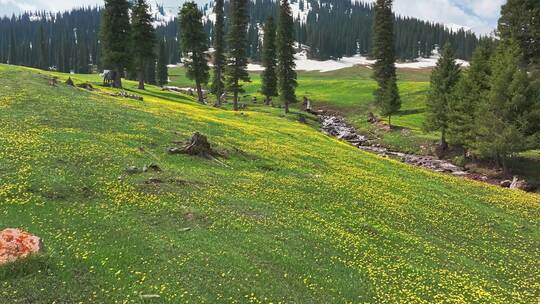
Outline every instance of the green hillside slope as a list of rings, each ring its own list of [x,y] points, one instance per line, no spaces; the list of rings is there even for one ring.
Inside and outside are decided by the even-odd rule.
[[[540,292],[540,235],[539,230],[540,196],[512,191],[427,171],[359,151],[312,128],[274,110],[236,113],[196,104],[190,98],[150,87],[148,92],[133,91],[145,97],[142,101],[106,96],[103,88],[90,92],[61,85],[50,87],[46,76],[33,70],[0,65],[0,229],[19,226],[43,238],[47,251],[42,257],[0,269],[0,303],[405,303],[536,303]],[[226,157],[213,160],[165,153],[177,141],[185,140],[195,131],[202,132]],[[142,166],[156,162],[164,171],[127,175],[127,166]],[[97,76],[83,76],[89,80],[99,81]],[[73,77],[79,84],[83,75]],[[136,85],[128,81],[125,86],[132,88]]]

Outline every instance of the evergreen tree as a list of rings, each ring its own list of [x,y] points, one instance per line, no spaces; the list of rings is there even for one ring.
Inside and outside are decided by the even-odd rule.
[[[48,45],[46,36],[44,31],[45,31],[42,23],[40,23],[39,34],[38,38],[39,58],[39,68],[43,70],[48,70],[49,65],[48,64],[48,58],[47,47]]]
[[[501,39],[506,40],[513,39],[519,44],[523,59],[526,64],[533,62],[540,63],[540,1],[536,0],[508,0],[506,4],[502,6],[501,15],[498,25],[498,31]]]
[[[225,79],[226,89],[234,95],[234,110],[237,111],[238,109],[239,94],[244,92],[243,87],[240,81],[249,82],[250,80],[249,74],[247,70],[248,61],[247,54],[248,43],[247,34],[247,27],[249,19],[248,10],[248,0],[231,0],[230,5],[230,21],[227,40],[228,40],[228,52],[227,65],[225,69]]]
[[[102,57],[104,68],[112,69],[115,73],[114,87],[118,88],[122,87],[121,77],[122,77],[125,69],[130,63],[130,27],[129,4],[128,0],[105,0],[105,6],[103,12],[100,34],[100,39],[102,50]]]
[[[398,112],[401,107],[399,92],[397,85],[397,80],[393,77],[386,81],[386,88],[384,89],[380,106],[381,115],[388,117],[389,126],[392,127],[392,115],[397,112]]]
[[[168,55],[166,51],[165,41],[161,39],[159,46],[159,50],[157,68],[157,81],[158,85],[163,86],[164,86],[169,83],[168,82],[168,70],[167,63]]]
[[[77,53],[76,72],[82,74],[89,74],[91,71],[89,65],[89,55],[86,38],[83,31],[78,31],[77,34]]]
[[[525,151],[531,148],[532,139],[537,139],[540,129],[533,119],[538,112],[540,105],[538,91],[531,91],[530,79],[526,71],[520,67],[522,59],[520,55],[521,50],[517,42],[510,40],[500,42],[492,60],[492,75],[490,79],[491,88],[488,97],[479,107],[477,123],[477,138],[475,144],[475,150],[482,157],[495,160],[508,173],[507,160],[520,152]]]
[[[278,28],[277,31],[277,40],[276,44],[277,48],[277,58],[278,66],[277,71],[279,82],[279,88],[280,96],[285,106],[285,113],[289,113],[289,104],[297,101],[295,92],[297,85],[297,74],[295,70],[296,66],[294,59],[294,24],[290,6],[288,0],[281,0],[280,4]]]
[[[15,36],[13,30],[11,30],[10,35],[9,52],[8,59],[8,63],[12,65],[16,65],[18,63],[17,60],[17,54],[16,47]]]
[[[265,96],[265,102],[268,106],[272,97],[278,96],[278,92],[277,88],[278,80],[276,72],[277,65],[276,50],[276,28],[273,17],[270,16],[267,21],[264,27],[264,32],[262,56],[262,66],[266,69],[261,73],[262,85],[261,93]]]
[[[375,17],[373,25],[373,56],[377,62],[373,65],[374,75],[374,79],[378,82],[378,87],[374,94],[376,105],[381,109],[381,113],[386,116],[391,120],[391,115],[399,110],[401,106],[401,102],[398,89],[396,84],[395,51],[394,33],[393,29],[394,17],[392,11],[392,0],[377,0],[375,6]],[[385,92],[388,88],[391,92]]]
[[[208,56],[206,53],[208,49],[207,39],[202,22],[202,14],[199,10],[196,3],[192,2],[187,2],[182,7],[179,18],[180,19],[181,35],[181,42],[183,54],[185,58],[185,66],[187,70],[186,76],[195,81],[199,102],[203,103],[204,99],[202,89],[202,85],[207,85],[209,78]]]
[[[216,95],[217,105],[221,105],[221,97],[225,90],[224,77],[224,70],[226,58],[225,57],[225,39],[224,0],[215,0],[214,12],[216,17],[214,27],[213,46],[214,50],[213,59],[213,79],[211,88],[212,93]]]
[[[154,28],[152,24],[153,19],[149,12],[149,7],[145,0],[137,0],[136,4],[133,8],[132,19],[132,28],[131,32],[132,36],[132,51],[134,58],[134,63],[137,71],[138,85],[138,89],[145,90],[145,68],[147,68],[149,64],[153,63],[155,58],[154,49],[156,41]]]
[[[426,119],[424,125],[425,130],[430,131],[441,131],[441,150],[446,150],[448,146],[446,138],[446,134],[448,127],[449,120],[448,116],[449,106],[452,99],[453,90],[460,77],[460,66],[455,62],[454,52],[449,44],[446,44],[442,52],[441,56],[432,72],[431,79],[431,86],[426,105]]]
[[[465,154],[473,148],[476,137],[476,120],[478,113],[478,106],[488,95],[490,88],[490,80],[491,72],[490,59],[492,55],[494,46],[488,39],[478,46],[473,55],[473,59],[469,68],[465,74],[460,79],[456,85],[449,106],[448,141],[453,145],[462,147]]]
[[[156,71],[156,59],[152,57],[145,65],[145,70],[144,77],[145,83],[153,85],[157,84],[156,83],[156,76],[157,78]]]

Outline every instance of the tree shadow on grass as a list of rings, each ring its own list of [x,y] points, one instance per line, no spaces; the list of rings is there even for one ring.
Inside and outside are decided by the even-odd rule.
[[[28,276],[36,273],[40,271],[44,273],[49,269],[48,261],[48,257],[44,254],[36,254],[15,262],[0,266],[0,281],[6,281]]]

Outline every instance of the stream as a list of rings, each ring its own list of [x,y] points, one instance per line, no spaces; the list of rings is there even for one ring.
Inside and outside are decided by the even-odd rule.
[[[403,153],[390,150],[386,148],[370,144],[370,140],[365,136],[358,134],[355,128],[351,126],[341,117],[333,115],[323,114],[318,114],[320,120],[323,132],[329,135],[348,142],[352,145],[362,150],[374,153],[381,156],[388,157],[399,160],[405,163],[424,168],[437,172],[445,173],[461,177],[487,182],[491,182],[487,176],[468,172],[463,167],[457,166],[445,160],[441,160],[435,157]]]

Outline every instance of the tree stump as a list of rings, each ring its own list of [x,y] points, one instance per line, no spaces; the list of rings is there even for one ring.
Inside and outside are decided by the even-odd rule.
[[[69,86],[72,86],[73,88],[74,84],[74,83],[72,79],[71,78],[70,76],[66,81],[65,84]]]
[[[193,156],[198,156],[202,157],[209,158],[213,156],[218,156],[219,154],[211,148],[211,146],[206,136],[196,131],[192,136],[189,141],[186,142],[183,147],[174,147],[169,149],[168,152],[171,154],[185,154]]]

